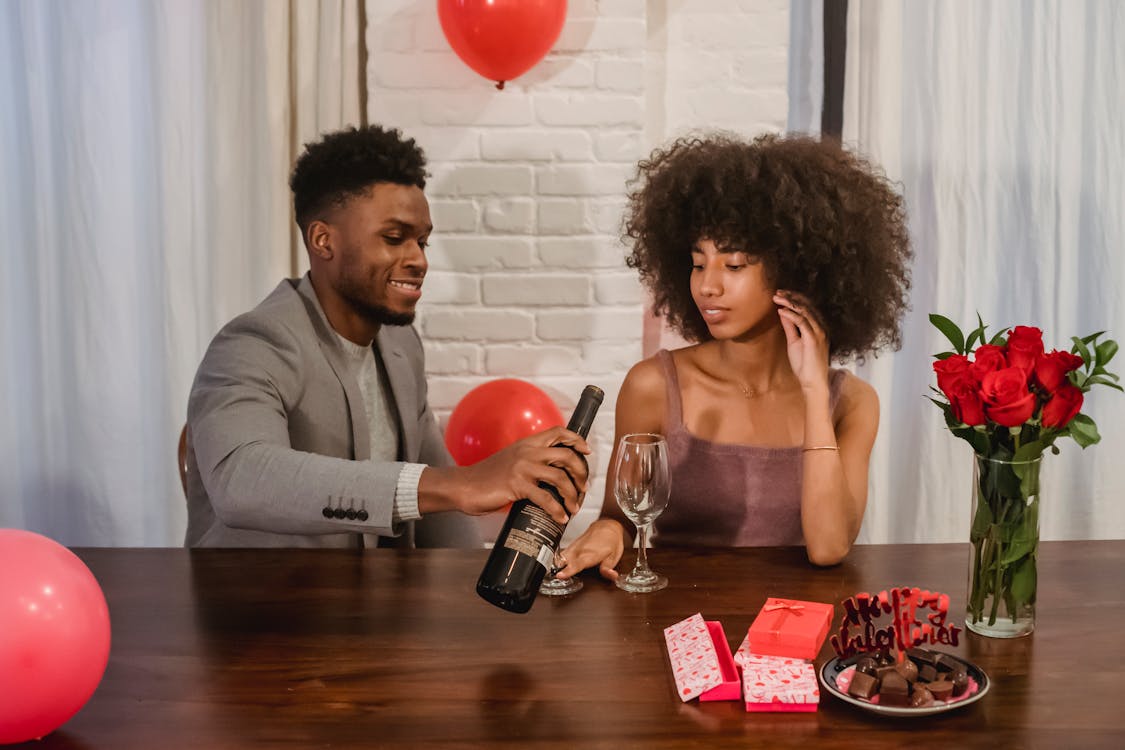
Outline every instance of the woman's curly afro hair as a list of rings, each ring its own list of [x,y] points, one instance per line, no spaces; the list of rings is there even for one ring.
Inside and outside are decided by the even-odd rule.
[[[727,133],[679,139],[640,163],[627,206],[624,233],[634,244],[627,262],[653,294],[655,309],[686,339],[699,342],[712,338],[690,292],[691,248],[699,239],[710,239],[723,251],[743,251],[763,264],[773,287],[806,294],[819,312],[828,335],[831,359],[862,358],[886,346],[901,346],[900,322],[907,305],[912,254],[902,200],[883,173],[864,159],[841,148],[838,143],[809,137],[764,135],[749,142]]]
[[[330,207],[342,205],[347,199],[363,193],[376,183],[385,182],[424,188],[426,159],[422,150],[413,139],[405,139],[399,130],[371,125],[359,128],[353,127],[326,134],[321,140],[306,144],[304,151],[297,161],[290,179],[290,186],[294,195],[294,209],[297,222],[303,232],[307,230],[308,224]]]

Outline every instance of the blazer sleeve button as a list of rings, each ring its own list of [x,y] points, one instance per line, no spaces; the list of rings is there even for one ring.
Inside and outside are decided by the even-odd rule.
[[[330,506],[325,506],[322,511],[322,515],[326,518],[332,519],[334,515],[333,510]]]
[[[368,512],[364,509],[362,509],[357,512],[357,519],[362,522],[366,522],[368,520],[369,516]]]
[[[346,515],[346,511],[342,508],[336,508],[333,512],[334,518],[338,519],[344,519]]]
[[[358,514],[356,510],[352,509],[348,509],[345,515],[348,520],[356,520]]]

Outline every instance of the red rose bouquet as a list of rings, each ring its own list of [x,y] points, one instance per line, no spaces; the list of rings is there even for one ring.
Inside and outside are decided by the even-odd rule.
[[[970,443],[975,451],[973,516],[970,538],[973,548],[971,557],[967,626],[976,632],[1005,637],[1025,634],[1033,630],[1038,536],[1039,467],[1046,448],[1057,454],[1056,439],[1068,436],[1084,448],[1101,440],[1094,420],[1081,412],[1085,393],[1098,384],[1122,391],[1118,376],[1105,369],[1119,347],[1110,339],[1098,342],[1105,332],[1073,338],[1071,351],[1045,350],[1041,329],[1023,326],[1005,329],[988,339],[986,326],[978,315],[978,326],[966,336],[954,322],[938,314],[929,319],[949,340],[953,349],[935,355],[936,397],[930,399],[943,411],[949,431]],[[1009,619],[997,624],[1001,602]]]

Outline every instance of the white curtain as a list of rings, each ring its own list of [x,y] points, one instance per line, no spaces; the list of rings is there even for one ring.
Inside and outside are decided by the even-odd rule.
[[[994,327],[1022,324],[1042,327],[1048,347],[1070,348],[1070,337],[1107,329],[1114,338],[1125,339],[1125,177],[1125,4],[1113,0],[955,1],[850,0],[849,8],[844,139],[870,155],[903,185],[916,253],[911,313],[906,317],[904,348],[856,369],[877,388],[882,404],[880,432],[873,459],[869,505],[860,542],[965,541],[968,533],[971,449],[945,431],[938,410],[923,398],[933,380],[930,354],[947,348],[926,316],[939,312],[968,327],[978,312]],[[1061,455],[1045,457],[1041,518],[1044,539],[1125,538],[1125,473],[1118,467],[1125,452],[1125,395],[1099,386],[1090,393],[1083,410],[1097,421],[1104,440],[1083,452],[1070,440],[1060,441]],[[1112,363],[1125,372],[1125,355]]]
[[[201,3],[190,0],[29,0],[0,3],[0,225],[5,229],[0,279],[0,526],[31,529],[71,545],[180,545],[186,514],[174,455],[190,383],[208,341],[223,323],[257,303],[282,278],[298,271],[287,180],[295,149],[319,130],[357,121],[359,111],[358,10],[354,1]]]

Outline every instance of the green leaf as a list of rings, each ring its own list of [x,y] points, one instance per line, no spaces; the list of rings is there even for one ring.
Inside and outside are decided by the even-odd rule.
[[[1011,593],[1018,603],[1032,604],[1035,600],[1037,580],[1036,571],[1036,560],[1035,556],[1029,556],[1020,563],[1012,576]]]
[[[1102,366],[1109,362],[1114,357],[1118,350],[1118,345],[1116,341],[1112,340],[1106,340],[1096,346],[1096,362],[1098,366]]]
[[[1086,336],[1081,339],[1084,344],[1089,344],[1105,333],[1104,330]]]
[[[1040,456],[1045,448],[1044,444],[1038,440],[1034,440],[1023,444],[1018,448],[1014,454],[1012,460],[1017,466],[1017,470],[1021,466],[1030,466],[1021,462],[1030,462]]]
[[[1021,481],[1016,471],[1016,465],[1008,463],[1006,464],[994,464],[991,474],[994,490],[1001,497],[1006,499],[1019,498],[1022,502]]]
[[[977,339],[979,335],[977,330],[971,331],[965,342],[965,352],[972,352]]]
[[[1114,389],[1125,392],[1125,389],[1116,383],[1108,379],[1103,375],[1099,375],[1090,378],[1085,381],[1083,385],[1087,387],[1094,385],[1105,385]]]
[[[1040,490],[1039,485],[1039,476],[1038,465],[1029,465],[1024,465],[1024,469],[1016,472],[1020,477],[1020,490],[1024,498],[1033,498],[1038,496]]]
[[[947,359],[955,355],[956,353],[952,351],[946,351],[933,355],[936,360],[942,361]]]
[[[949,319],[939,314],[930,314],[929,317],[930,322],[943,333],[950,342],[957,353],[965,353],[965,339],[963,334],[957,325]]]
[[[983,343],[985,339],[985,326],[981,320],[979,313],[978,314],[978,327],[971,332],[967,338],[965,346],[966,352],[972,351],[976,342],[979,341]]]
[[[1068,426],[1070,435],[1083,449],[1100,441],[1100,435],[1094,422],[1089,416],[1080,413],[1074,417]]]
[[[1041,456],[1045,446],[1041,441],[1031,441],[1020,446],[1014,454],[1012,467],[1013,471],[1020,479],[1020,490],[1022,497],[1026,498],[1038,494],[1039,490],[1039,482],[1038,482],[1040,463],[1036,462],[1030,463],[1035,459]]]
[[[1092,360],[1092,356],[1087,346],[1085,341],[1076,336],[1071,338],[1074,343],[1074,345],[1071,352],[1079,355],[1082,359],[1085,366],[1089,367]]]
[[[978,501],[977,510],[971,526],[970,535],[970,541],[975,544],[984,537],[993,522],[992,516],[988,502],[978,496]]]
[[[988,452],[990,447],[987,434],[969,426],[954,424],[956,425],[949,425],[950,431],[956,436],[967,441],[972,446],[975,453],[980,454],[984,454]]]
[[[1005,342],[1005,336],[1008,332],[1009,329],[1005,328],[998,332],[987,342],[991,345],[1000,345]]]
[[[1034,540],[1021,533],[1021,530],[1016,530],[1015,534],[1000,560],[1000,565],[1009,565],[1018,561],[1022,558],[1030,555],[1033,550]]]
[[[952,413],[952,408],[950,404],[944,401],[941,401],[933,397],[927,396],[926,398],[939,407],[949,417]]]

